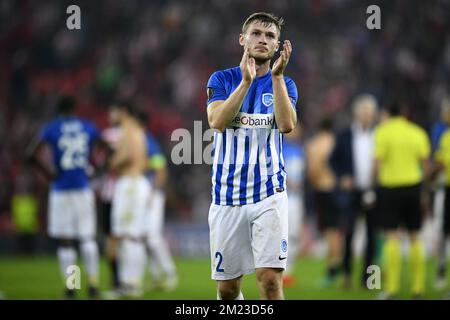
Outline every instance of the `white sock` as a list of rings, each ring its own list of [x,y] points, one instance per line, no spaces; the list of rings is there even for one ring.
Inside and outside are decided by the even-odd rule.
[[[121,284],[123,284],[137,288],[141,288],[143,278],[146,259],[145,246],[142,242],[138,241],[126,240],[122,240],[119,256],[119,276]]]
[[[150,254],[148,261],[148,265],[151,276],[153,280],[161,279],[162,275],[162,271],[151,253]]]
[[[85,264],[87,275],[88,273],[89,280],[92,285],[96,285],[98,280],[99,258],[99,253],[97,243],[93,240],[86,240],[81,242],[81,253]]]
[[[68,267],[76,264],[77,257],[77,253],[75,249],[73,247],[63,246],[59,246],[57,250],[57,254],[59,262],[60,267],[60,271],[64,280],[64,282],[67,277],[67,275]]]
[[[239,295],[233,300],[244,300],[244,297],[242,291],[240,291]]]
[[[156,235],[151,235],[147,243],[153,261],[152,263],[167,276],[176,276],[176,268],[172,258],[167,244],[164,238],[160,236]]]

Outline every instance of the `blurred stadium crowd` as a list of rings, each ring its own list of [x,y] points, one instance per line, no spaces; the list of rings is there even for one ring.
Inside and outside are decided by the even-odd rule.
[[[450,1],[377,1],[382,15],[381,30],[367,30],[366,25],[368,1],[332,0],[298,1],[217,0],[209,1],[154,0],[100,1],[50,1],[2,0],[0,7],[0,232],[13,232],[20,225],[31,230],[45,230],[47,183],[23,162],[25,145],[53,115],[58,97],[63,93],[76,96],[79,104],[78,114],[92,120],[102,128],[107,126],[107,106],[118,97],[133,97],[139,106],[150,113],[149,127],[159,140],[169,158],[173,143],[169,137],[175,128],[192,129],[194,120],[202,120],[206,130],[206,82],[213,71],[237,65],[242,52],[237,40],[242,22],[252,11],[269,11],[285,18],[286,24],[281,38],[291,40],[294,50],[286,72],[299,86],[299,118],[304,140],[313,134],[324,116],[332,118],[336,132],[351,122],[351,101],[357,93],[368,92],[376,96],[381,106],[392,96],[400,97],[409,106],[410,118],[429,131],[439,115],[440,102],[450,93]],[[167,214],[168,220],[205,223],[210,201],[210,168],[206,165],[172,165],[169,160],[169,180]],[[81,7],[81,30],[66,29],[66,6],[76,3]],[[15,221],[12,212],[20,209],[13,199],[24,194],[32,196],[28,202],[19,202],[26,210],[37,211],[37,216],[29,221]]]

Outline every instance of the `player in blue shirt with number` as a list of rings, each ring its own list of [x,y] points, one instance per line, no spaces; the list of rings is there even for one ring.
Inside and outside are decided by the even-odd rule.
[[[286,267],[286,261],[288,253],[288,208],[286,190],[286,175],[282,151],[282,134],[290,132],[296,125],[297,119],[296,111],[297,91],[294,81],[283,75],[292,51],[291,42],[286,40],[281,44],[279,40],[283,20],[269,13],[254,13],[244,22],[239,41],[244,50],[240,66],[214,73],[210,78],[207,85],[208,102],[207,113],[210,127],[217,130],[214,134],[214,146],[212,182],[212,202],[209,213],[210,241],[212,268],[212,278],[217,281],[219,299],[244,299],[240,290],[242,275],[255,272],[262,299],[283,299],[282,280],[282,272]],[[282,49],[279,57],[270,69],[271,60],[281,45]]]
[[[66,96],[61,98],[58,107],[58,117],[46,125],[39,136],[30,146],[27,153],[30,160],[41,169],[52,182],[48,203],[48,232],[51,237],[58,240],[58,246],[57,253],[60,265],[60,269],[66,286],[65,294],[67,298],[74,298],[76,289],[69,285],[67,277],[73,272],[69,267],[77,264],[77,252],[75,248],[75,240],[79,240],[81,254],[83,258],[88,276],[89,285],[88,292],[91,298],[98,298],[98,261],[99,257],[98,246],[95,239],[96,235],[96,213],[94,193],[90,187],[87,171],[89,167],[90,156],[95,141],[99,141],[99,132],[95,125],[78,117],[73,114],[76,103],[74,98]],[[38,155],[42,147],[46,144],[50,146],[53,157],[53,167],[40,160]]]

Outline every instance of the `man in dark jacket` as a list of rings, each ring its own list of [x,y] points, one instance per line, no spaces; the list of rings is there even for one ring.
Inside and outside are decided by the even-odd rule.
[[[330,158],[330,162],[337,178],[338,194],[338,203],[342,213],[345,237],[343,245],[343,259],[342,264],[344,275],[344,287],[351,287],[352,255],[352,246],[355,224],[359,213],[365,212],[367,231],[364,267],[362,275],[363,286],[365,286],[367,277],[366,268],[373,263],[375,248],[375,236],[374,207],[375,195],[372,187],[373,131],[373,126],[377,110],[377,102],[373,96],[364,94],[356,97],[353,103],[353,120],[351,125],[337,136],[335,147]]]

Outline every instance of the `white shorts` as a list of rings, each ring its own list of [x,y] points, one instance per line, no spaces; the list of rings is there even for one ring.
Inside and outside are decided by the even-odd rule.
[[[128,176],[119,177],[115,186],[112,207],[112,233],[114,236],[125,237],[140,237],[145,236],[146,232],[147,214],[151,187],[147,179],[143,176],[132,177]]]
[[[155,190],[150,197],[150,203],[148,208],[147,221],[147,236],[149,237],[154,236],[158,236],[162,235],[163,231],[165,204],[166,197],[164,192]]]
[[[238,206],[224,206],[211,204],[209,214],[210,239],[212,279],[219,280],[227,280],[234,279],[242,275],[254,272],[256,268],[278,268],[285,269],[288,252],[288,200],[286,192],[281,192],[273,195],[257,203]]]
[[[77,190],[60,190],[62,191],[51,190],[49,194],[48,231],[49,235],[54,238],[67,239],[93,238],[96,234],[96,213],[94,192],[89,188]]]

